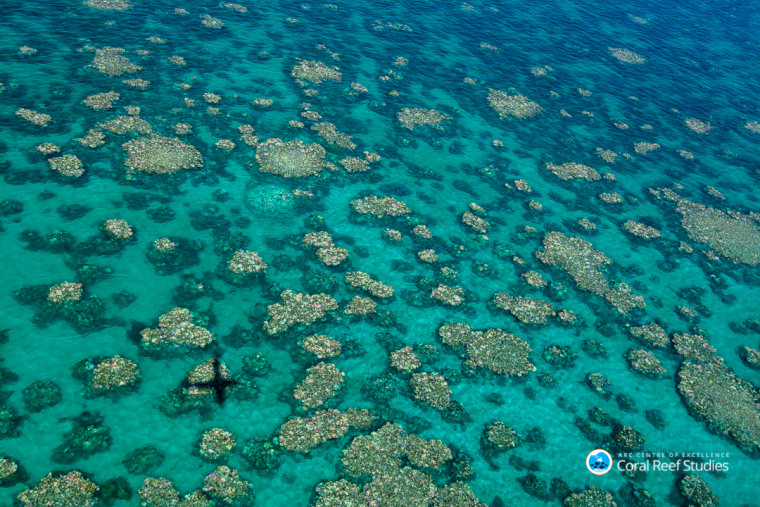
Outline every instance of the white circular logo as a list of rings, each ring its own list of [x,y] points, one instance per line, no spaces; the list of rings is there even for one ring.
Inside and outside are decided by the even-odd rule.
[[[612,468],[613,461],[611,455],[606,450],[600,449],[596,449],[589,453],[586,459],[586,465],[588,470],[595,475],[603,475],[609,472]]]

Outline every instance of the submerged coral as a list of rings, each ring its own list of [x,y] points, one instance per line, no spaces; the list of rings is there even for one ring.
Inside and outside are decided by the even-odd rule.
[[[154,134],[147,137],[141,137],[125,143],[123,147],[127,155],[125,166],[130,169],[148,173],[161,174],[170,174],[183,169],[189,169],[203,166],[203,158],[200,152],[192,146],[174,138],[170,138]]]
[[[501,421],[495,421],[486,427],[483,437],[485,443],[490,447],[500,451],[512,449],[520,445],[521,441],[520,435],[512,428],[508,427]]]
[[[65,282],[51,287],[47,299],[48,301],[54,304],[63,303],[73,303],[81,300],[83,294],[82,283]]]
[[[334,396],[341,387],[345,374],[332,364],[322,362],[312,367],[307,370],[305,379],[298,385],[294,391],[294,398],[299,401],[302,409],[307,410],[321,406],[330,398]]]
[[[429,126],[441,129],[441,123],[446,120],[450,120],[450,117],[433,109],[429,110],[418,108],[404,108],[397,115],[398,121],[406,128],[414,131],[416,126]]]
[[[65,474],[55,474],[51,473],[41,479],[37,486],[18,493],[18,499],[28,507],[43,506],[73,505],[85,507],[90,507],[96,504],[96,494],[99,488],[95,483],[87,479],[78,471],[73,471]]]
[[[267,309],[270,319],[264,323],[264,328],[270,335],[282,332],[293,326],[300,325],[308,326],[318,320],[326,317],[328,313],[338,309],[338,303],[330,296],[322,293],[313,295],[298,293],[288,290],[281,293],[282,303],[271,304]]]
[[[203,433],[201,437],[199,452],[202,458],[209,461],[216,461],[229,455],[236,444],[233,434],[221,428],[214,428]]]
[[[518,337],[498,329],[491,329],[484,331],[474,331],[467,324],[461,323],[454,324],[449,323],[441,326],[438,331],[438,335],[444,344],[457,348],[462,348],[468,357],[464,365],[472,370],[479,368],[487,368],[498,374],[517,376],[522,376],[536,369],[529,359],[531,349],[525,341]]]
[[[721,433],[731,436],[740,447],[749,451],[757,451],[760,447],[760,397],[760,393],[749,383],[735,376],[728,368],[717,362],[708,362],[702,364],[686,361],[678,374],[679,381],[678,388],[685,402],[693,412],[705,419],[712,428]]]
[[[393,287],[376,280],[373,280],[369,274],[359,271],[355,272],[350,272],[346,273],[345,278],[346,282],[351,286],[356,288],[360,288],[367,291],[373,296],[381,298],[385,298],[392,297],[394,293]]]
[[[306,144],[299,140],[285,142],[277,138],[272,138],[258,145],[255,156],[261,172],[277,174],[289,178],[305,177],[319,174],[325,166],[325,149],[316,143]]]
[[[388,216],[393,217],[401,216],[412,212],[405,203],[390,197],[369,196],[362,199],[352,201],[351,204],[355,211],[360,214],[369,214],[381,218]]]
[[[464,301],[464,290],[460,287],[452,287],[444,284],[440,284],[432,290],[429,297],[450,306],[460,306]]]
[[[52,121],[52,116],[47,114],[37,112],[29,109],[21,108],[16,111],[15,115],[25,120],[34,125],[43,127],[47,127],[50,121]]]
[[[608,49],[611,55],[621,62],[631,64],[644,64],[646,61],[646,59],[634,52],[628,49],[620,48],[609,47]]]
[[[330,67],[320,62],[312,60],[302,60],[292,68],[291,75],[296,79],[304,82],[308,82],[319,85],[326,81],[331,81],[340,82],[342,79],[342,75],[337,67]]]
[[[210,494],[213,497],[219,498],[221,502],[229,504],[240,501],[245,498],[249,497],[249,482],[241,479],[237,470],[226,466],[219,466],[204,479],[203,491]]]
[[[182,308],[175,308],[159,317],[159,327],[146,329],[141,332],[141,345],[148,350],[160,350],[166,348],[188,347],[193,348],[204,348],[213,341],[213,335],[206,329],[194,323],[199,318],[189,310]]]
[[[95,56],[92,62],[91,66],[103,74],[113,77],[120,76],[126,73],[134,73],[142,69],[141,67],[132,63],[127,57],[123,56],[125,49],[114,47],[106,47],[95,50]]]
[[[526,96],[519,94],[515,94],[511,95],[506,92],[490,88],[488,96],[488,104],[503,117],[511,117],[519,119],[525,119],[533,117],[541,113],[543,109],[540,105],[530,100]]]
[[[108,391],[132,385],[139,381],[140,377],[140,371],[136,363],[117,355],[112,357],[103,359],[95,365],[90,375],[89,384],[92,389],[97,392]]]
[[[48,160],[52,170],[57,172],[63,176],[70,177],[78,177],[83,175],[85,171],[82,166],[82,163],[78,157],[70,154],[66,154],[59,157],[53,157]]]
[[[663,348],[667,347],[670,341],[665,332],[659,325],[653,323],[629,328],[629,332],[634,336],[646,342],[653,347],[659,348]]]
[[[422,505],[447,506],[463,505],[482,506],[468,486],[458,481],[438,489],[429,473],[437,476],[453,458],[451,450],[439,440],[427,440],[412,434],[406,434],[398,424],[387,423],[369,436],[357,436],[344,451],[341,463],[349,478],[367,478],[362,488],[346,479],[325,483],[317,487],[317,505],[350,505]]]
[[[547,317],[552,317],[556,315],[553,305],[547,301],[532,298],[520,297],[513,297],[506,293],[498,293],[493,296],[492,302],[494,306],[509,312],[521,322],[533,324],[541,324],[546,323]]]
[[[341,343],[326,335],[311,335],[301,339],[301,344],[304,350],[314,354],[318,359],[323,359],[340,355],[342,348]]]
[[[591,181],[595,181],[600,179],[600,175],[598,171],[586,165],[571,162],[558,165],[550,163],[545,164],[546,168],[559,178],[563,180],[578,179],[583,179]]]
[[[111,91],[111,92],[96,94],[87,97],[82,101],[86,106],[96,110],[110,109],[115,101],[119,100],[120,96],[118,93]]]
[[[682,215],[682,225],[692,240],[709,244],[712,249],[724,256],[740,263],[754,266],[760,264],[760,226],[757,221],[750,216],[734,211],[725,212],[683,199],[678,199],[676,208]]]
[[[632,220],[627,220],[623,225],[624,229],[631,234],[642,239],[649,240],[659,238],[661,235],[660,231],[654,228]]]
[[[233,255],[228,264],[228,269],[235,274],[255,274],[266,270],[267,265],[259,255],[255,252],[243,250],[238,250]]]
[[[132,3],[127,0],[86,0],[82,3],[89,7],[99,10],[118,11],[122,11],[127,10],[132,7]]]
[[[280,427],[278,441],[285,449],[304,453],[308,453],[314,448],[328,440],[343,437],[350,427],[362,428],[368,426],[374,418],[367,410],[350,409],[343,412],[333,409],[316,411],[310,418],[303,418],[297,417],[289,420]]]
[[[622,283],[615,287],[611,286],[602,270],[612,261],[602,253],[598,251],[588,242],[578,237],[567,236],[559,232],[550,232],[544,239],[544,250],[536,252],[536,257],[544,263],[561,267],[565,271],[572,277],[580,288],[603,297],[621,313],[627,313],[635,309],[644,307],[645,303],[642,297],[632,293],[629,287]]]
[[[439,410],[447,408],[450,404],[451,389],[443,376],[435,373],[414,373],[411,378],[410,384],[413,390],[414,396],[420,402],[428,404]]]

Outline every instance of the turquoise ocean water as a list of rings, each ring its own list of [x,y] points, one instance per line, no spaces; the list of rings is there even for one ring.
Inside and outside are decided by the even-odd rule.
[[[730,466],[727,472],[696,471],[723,504],[757,505],[760,404],[760,204],[756,191],[760,161],[760,53],[756,36],[760,12],[753,3],[548,1],[544,2],[246,2],[239,4],[135,0],[123,11],[119,2],[4,1],[0,28],[0,206],[1,284],[0,455],[24,468],[0,480],[0,505],[11,505],[50,472],[80,471],[100,487],[97,503],[138,506],[145,477],[167,478],[182,495],[202,488],[217,465],[228,465],[250,484],[242,505],[306,505],[317,502],[316,485],[345,478],[362,486],[372,478],[347,476],[340,457],[358,435],[368,436],[387,422],[400,424],[407,433],[444,442],[453,457],[437,470],[413,467],[429,475],[438,489],[463,480],[482,503],[490,505],[558,505],[590,486],[609,492],[617,505],[647,505],[643,489],[660,505],[686,505],[684,471],[591,475],[583,460],[596,447],[618,452],[695,453]],[[274,443],[287,419],[313,416],[293,399],[293,390],[319,360],[300,348],[302,337],[325,334],[343,344],[341,356],[325,359],[345,374],[340,392],[316,410],[362,408],[378,417],[365,429],[354,428],[303,453],[274,446],[278,461],[268,468],[254,465],[243,449],[256,436]],[[203,156],[203,166],[163,175],[127,170],[124,145],[147,134],[104,132],[104,145],[91,149],[77,141],[99,124],[131,114],[149,123],[154,133],[190,144]],[[462,367],[466,356],[441,341],[436,331],[445,322],[465,322],[475,330],[502,329],[527,341],[536,370],[518,378]],[[553,231],[584,239],[612,262],[601,270],[611,284],[626,283],[647,305],[621,314],[602,297],[579,287],[563,268],[540,261],[546,235]],[[672,343],[658,349],[634,338],[629,328],[656,322],[672,340],[682,332],[704,337],[719,357],[720,373],[744,380],[736,396],[720,397],[707,381],[697,406],[679,391],[679,372],[702,361]],[[174,413],[164,396],[181,386],[191,369],[215,356],[240,381],[255,382],[257,395],[231,394],[222,404],[208,395],[203,409]],[[216,341],[206,349],[153,354],[139,344],[140,333],[176,306],[200,314]],[[296,179],[261,171],[262,143],[274,138],[320,144],[333,167]],[[416,371],[443,374],[460,411],[441,411],[415,398],[409,374],[390,366],[389,352],[408,346],[422,353],[426,344],[438,348]],[[272,335],[266,334],[267,309],[286,291],[329,294],[340,306],[322,319]],[[118,355],[138,364],[142,380],[134,387],[94,396],[72,370],[79,362]],[[490,303],[495,293],[545,300],[576,315],[576,322],[525,323]],[[363,271],[394,289],[393,298],[375,298],[377,315],[345,314],[352,297],[371,297],[345,283],[345,272]],[[59,451],[84,412],[94,414],[111,436],[98,452]],[[76,281],[103,306],[92,321],[71,325],[90,314],[79,304],[69,313],[47,300],[50,286]],[[215,427],[231,432],[237,444],[229,457],[215,464],[198,456],[200,434]],[[372,195],[402,200],[412,213],[393,219],[358,214],[351,202]],[[239,285],[226,267],[236,250],[256,251],[268,266],[264,274]],[[528,119],[499,113],[488,101],[490,90],[523,95],[542,109]],[[337,266],[326,266],[302,241],[306,233],[325,230],[349,258]],[[498,453],[483,442],[484,430],[497,419],[520,434],[520,446]],[[625,355],[631,349],[651,351],[667,371],[655,380],[634,371]],[[165,456],[159,466],[131,474],[123,462],[128,453],[151,444]],[[61,401],[36,412],[30,409],[28,387],[38,380],[55,382]],[[406,128],[397,116],[407,107],[446,115],[439,125]],[[560,179],[545,166],[578,163],[615,177]],[[126,58],[141,69],[113,76],[92,67],[93,59],[107,47],[118,67]],[[152,243],[166,236],[183,252],[171,269],[158,265]],[[69,178],[52,170],[47,159],[64,154],[78,156],[85,174]],[[319,83],[296,76],[301,61],[337,68]],[[346,172],[338,161],[366,152],[381,156],[363,172]],[[310,127],[322,122],[351,137],[354,148],[331,143]],[[439,284],[462,289],[463,301],[453,307],[430,297]],[[569,347],[576,360],[559,366],[541,357],[550,345]],[[264,354],[272,369],[254,378],[245,374],[244,357]],[[127,221],[134,235],[119,243],[102,226],[114,218]],[[661,236],[646,241],[625,231],[628,219],[655,228]],[[109,109],[93,109],[82,101],[106,91],[120,95]],[[619,428],[633,428],[644,440],[628,449],[613,437]],[[588,388],[587,374],[602,372],[612,388],[601,395]],[[17,114],[20,108],[51,116],[47,126],[34,125]],[[462,222],[467,211],[489,223],[485,236]],[[124,499],[105,495],[105,483],[123,477]],[[727,419],[749,435],[743,446],[729,433]],[[607,425],[592,421],[588,412],[598,406],[610,416]],[[539,273],[549,286],[532,287],[521,274]],[[36,148],[43,143],[56,144],[62,152],[45,156]],[[241,140],[240,125],[250,125],[258,141]],[[420,262],[417,252],[434,249],[438,262]],[[681,196],[675,201],[649,191],[667,187]],[[379,378],[394,386],[387,399],[378,394]],[[281,164],[297,168],[307,164],[290,153]],[[588,339],[603,343],[604,355],[589,353]],[[411,501],[390,496],[378,505],[404,505]],[[621,203],[604,203],[602,193],[618,193]],[[139,78],[150,82],[143,90],[123,81]],[[429,239],[413,234],[419,224],[430,228]],[[397,243],[383,235],[387,228],[401,232]],[[229,152],[215,145],[225,138],[236,145]],[[451,464],[471,460],[471,474]],[[515,179],[527,182],[532,192],[516,190]],[[174,131],[181,122],[192,126],[190,134]],[[715,417],[706,417],[699,407],[713,406]]]

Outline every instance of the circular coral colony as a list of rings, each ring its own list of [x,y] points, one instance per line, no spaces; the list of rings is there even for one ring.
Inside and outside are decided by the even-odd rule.
[[[254,4],[188,2],[169,9],[131,0],[84,0],[68,4],[65,12],[16,5],[0,85],[0,169],[7,196],[0,203],[6,329],[0,332],[0,504],[36,507],[273,505],[474,507],[488,505],[636,506],[754,504],[757,497],[750,480],[760,468],[760,318],[753,303],[760,295],[760,208],[752,192],[758,175],[756,91],[739,82],[696,82],[702,72],[679,72],[673,53],[688,67],[752,80],[750,59],[737,70],[708,44],[662,51],[645,42],[651,20],[664,45],[672,25],[704,26],[690,12],[663,12],[661,21],[627,14],[609,34],[597,6],[578,1],[595,36],[575,38],[572,12],[539,4],[515,11],[493,4],[458,3],[415,12],[406,5]],[[675,453],[718,453],[693,460],[691,468],[658,475],[642,465]],[[618,467],[601,482],[587,473],[582,460],[593,448],[609,451]],[[731,473],[711,468],[728,455]],[[747,45],[724,40],[738,55]],[[451,31],[452,18],[471,28]]]

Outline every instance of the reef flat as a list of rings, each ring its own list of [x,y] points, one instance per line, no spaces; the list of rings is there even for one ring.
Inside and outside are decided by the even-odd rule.
[[[0,418],[0,504],[32,506],[482,506],[522,505],[621,506],[756,504],[760,443],[760,204],[755,189],[760,179],[760,64],[751,6],[638,2],[371,2],[171,3],[164,0],[6,0],[0,20]],[[610,452],[615,464],[604,476],[583,462],[597,448]],[[676,460],[689,454],[688,469]]]

